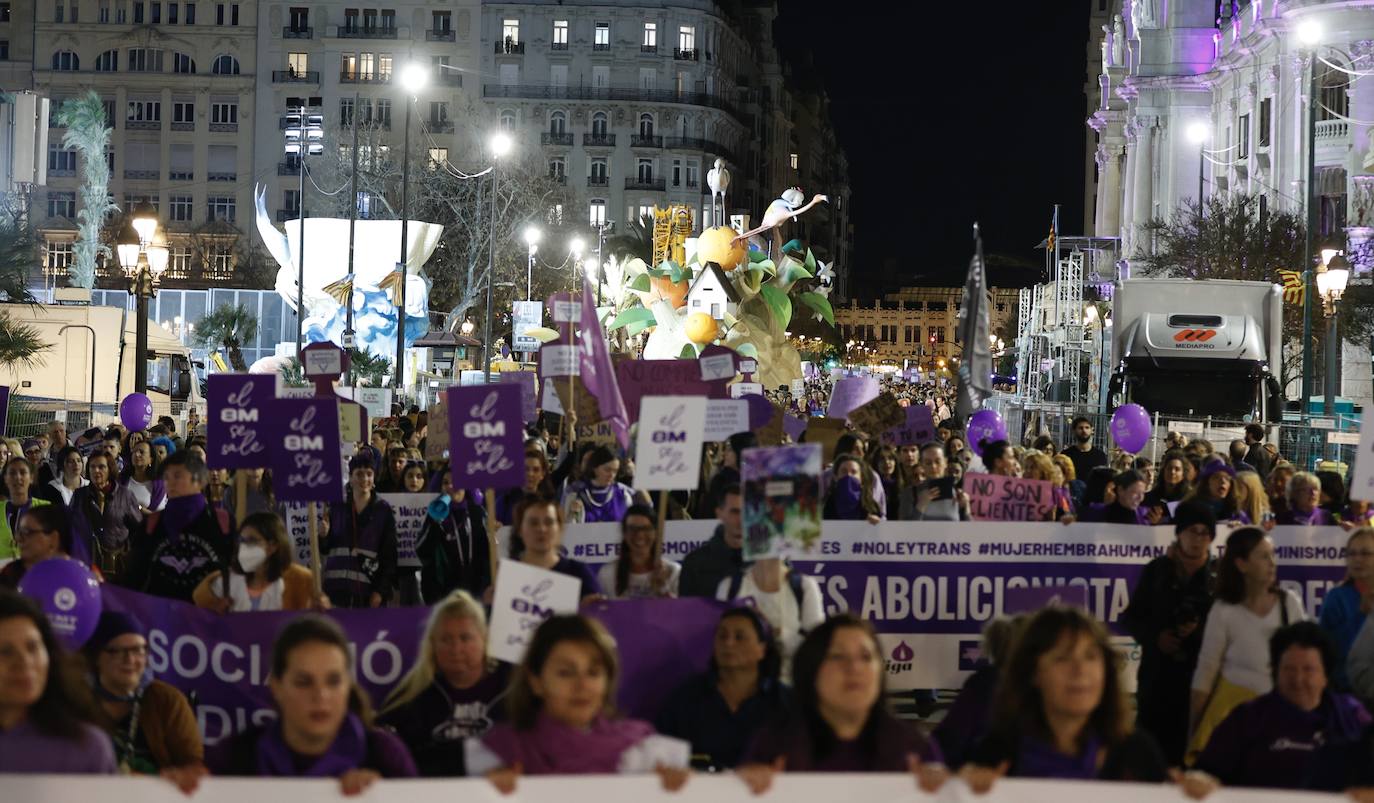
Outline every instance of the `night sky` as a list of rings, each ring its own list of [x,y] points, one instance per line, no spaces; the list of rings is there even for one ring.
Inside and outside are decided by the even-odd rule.
[[[1034,248],[1047,234],[1054,204],[1061,204],[1061,234],[1082,234],[1086,99],[1083,92],[1089,0],[1052,0],[933,3],[858,3],[843,10],[832,0],[782,0],[775,36],[799,78],[811,73],[829,92],[837,132],[849,159],[856,255],[850,268],[852,294],[869,299],[901,285],[962,285],[972,248],[971,225],[980,222],[993,285],[1025,285],[1039,280],[1044,253]],[[828,189],[804,186],[807,195]]]

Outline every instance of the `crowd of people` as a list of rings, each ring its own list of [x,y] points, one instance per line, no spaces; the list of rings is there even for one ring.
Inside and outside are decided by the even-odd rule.
[[[573,443],[532,425],[524,448],[525,482],[493,499],[496,520],[512,529],[498,548],[481,494],[455,489],[447,463],[425,460],[427,414],[411,408],[381,422],[348,462],[346,498],[320,515],[321,578],[299,563],[267,470],[209,470],[203,434],[178,432],[169,418],[140,433],[114,425],[69,437],[60,421],[30,442],[0,441],[5,491],[0,508],[0,678],[0,772],[160,773],[189,793],[206,774],[337,778],[347,794],[385,777],[482,775],[507,792],[526,774],[653,772],[669,790],[690,782],[691,770],[734,770],[758,794],[781,772],[904,772],[929,791],[956,775],[983,791],[1003,776],[1175,783],[1199,797],[1222,785],[1338,790],[1374,798],[1374,618],[1374,534],[1368,505],[1349,499],[1341,477],[1300,472],[1273,450],[1259,425],[1223,452],[1176,435],[1158,462],[1095,447],[1091,420],[1075,420],[1070,443],[968,442],[958,427],[944,418],[930,443],[894,446],[853,430],[835,442],[822,487],[826,520],[968,521],[967,470],[1046,480],[1056,489],[1049,520],[1172,526],[1176,537],[1166,554],[1145,565],[1120,624],[1141,646],[1136,706],[1120,677],[1122,659],[1101,623],[1077,608],[1054,607],[988,624],[983,661],[939,723],[903,720],[889,710],[883,650],[871,624],[846,613],[827,616],[819,583],[779,558],[745,560],[739,457],[758,442],[753,431],[705,447],[700,486],[661,500],[634,489],[634,462],[612,442]],[[38,607],[14,591],[32,566],[55,557],[86,563],[101,581],[228,615],[248,611],[301,611],[276,637],[268,683],[277,719],[204,746],[186,696],[150,671],[147,628],[132,615],[107,610],[78,654],[64,649]],[[505,557],[579,579],[583,600],[698,597],[730,602],[717,621],[707,671],[662,696],[654,722],[622,718],[614,710],[620,655],[605,627],[586,615],[553,616],[539,626],[520,665],[487,659],[487,608],[493,596],[493,548]],[[429,610],[415,663],[376,709],[352,676],[348,639],[320,610],[423,605]],[[1338,525],[1348,530],[1346,579],[1325,596],[1318,619],[1276,581],[1277,560],[1267,532],[1277,524]],[[623,538],[618,557],[596,571],[561,548],[572,522],[616,522]],[[418,571],[398,564],[396,515],[382,493],[433,494],[415,545]],[[715,520],[714,534],[679,562],[667,558],[655,506],[664,501],[672,517]],[[1218,523],[1235,524],[1216,558]]]

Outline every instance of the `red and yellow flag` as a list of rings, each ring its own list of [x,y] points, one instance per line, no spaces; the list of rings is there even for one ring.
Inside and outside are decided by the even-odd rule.
[[[1283,291],[1284,303],[1303,304],[1305,296],[1305,289],[1302,271],[1279,270]]]

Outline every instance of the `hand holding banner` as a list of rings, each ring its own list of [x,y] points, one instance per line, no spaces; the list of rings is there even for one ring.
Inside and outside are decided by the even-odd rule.
[[[523,429],[520,419],[521,407],[520,388],[510,383],[469,387],[449,388],[448,394],[450,449],[453,484],[456,489],[479,490],[520,487],[524,481],[523,446]]]
[[[521,661],[534,632],[543,621],[553,615],[576,613],[580,602],[581,582],[576,578],[508,559],[501,559],[494,592],[488,651],[488,656],[517,665]]]

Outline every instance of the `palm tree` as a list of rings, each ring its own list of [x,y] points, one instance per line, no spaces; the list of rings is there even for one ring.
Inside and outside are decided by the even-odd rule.
[[[110,212],[118,208],[110,201],[109,190],[110,171],[106,156],[112,131],[105,116],[104,106],[98,94],[92,90],[80,97],[66,101],[58,108],[54,117],[55,124],[67,129],[62,141],[63,148],[78,150],[82,158],[81,207],[77,213],[80,236],[74,247],[74,258],[69,268],[71,284],[78,287],[93,288],[95,281],[97,255],[109,256],[109,248],[100,241],[100,229]]]
[[[18,215],[6,214],[0,217],[0,300],[24,303],[34,303],[28,284],[29,274],[35,264],[37,249],[32,229],[27,225],[27,218]],[[35,357],[50,346],[42,340],[35,328],[16,321],[4,312],[0,312],[0,367],[32,367],[36,364]]]
[[[622,261],[637,257],[647,264],[651,264],[653,257],[653,236],[654,220],[652,215],[643,215],[638,220],[628,223],[624,233],[609,238],[605,241],[604,248],[607,256],[616,258]]]
[[[355,385],[375,387],[379,387],[383,377],[391,374],[391,362],[384,357],[376,356],[355,348],[349,351],[352,376]]]
[[[231,365],[236,372],[246,372],[247,368],[241,349],[244,343],[256,339],[258,324],[257,318],[242,305],[222,306],[202,318],[196,328],[194,338],[196,345],[202,347],[222,347],[228,354]]]
[[[37,365],[36,356],[51,346],[42,340],[36,328],[14,320],[7,312],[0,311],[0,368],[20,367],[31,368]]]

